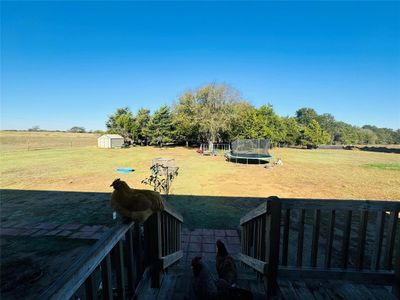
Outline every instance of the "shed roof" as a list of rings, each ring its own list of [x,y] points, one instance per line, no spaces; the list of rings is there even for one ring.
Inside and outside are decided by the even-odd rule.
[[[122,139],[124,138],[120,135],[116,134],[106,134],[99,137],[100,138],[104,137],[113,138],[111,139],[116,138]]]

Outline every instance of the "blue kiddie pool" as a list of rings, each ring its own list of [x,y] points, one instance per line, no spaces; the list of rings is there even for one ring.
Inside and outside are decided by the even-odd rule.
[[[127,174],[132,172],[135,170],[132,168],[117,168],[117,173]]]

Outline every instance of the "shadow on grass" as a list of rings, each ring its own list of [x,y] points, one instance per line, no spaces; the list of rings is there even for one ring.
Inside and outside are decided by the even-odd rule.
[[[1,222],[16,222],[25,224],[48,223],[64,224],[71,223],[75,223],[91,225],[97,224],[104,225],[110,225],[116,222],[112,218],[112,210],[110,206],[111,193],[78,192],[56,191],[14,190],[0,189],[1,197]],[[261,198],[242,197],[200,196],[190,195],[170,195],[164,198],[178,211],[184,216],[184,227],[195,228],[234,229],[238,228],[240,218],[246,213],[266,200]]]

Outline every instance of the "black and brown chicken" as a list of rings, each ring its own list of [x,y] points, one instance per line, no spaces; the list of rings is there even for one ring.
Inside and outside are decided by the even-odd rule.
[[[111,206],[122,218],[131,220],[137,223],[144,223],[153,213],[164,210],[163,199],[159,193],[154,191],[130,188],[127,183],[119,179],[115,179],[111,185],[114,189],[111,199]]]
[[[230,285],[235,285],[237,282],[237,270],[234,261],[232,257],[228,252],[225,245],[221,240],[217,240],[216,244],[217,248],[216,263],[216,268],[219,278],[224,280]]]

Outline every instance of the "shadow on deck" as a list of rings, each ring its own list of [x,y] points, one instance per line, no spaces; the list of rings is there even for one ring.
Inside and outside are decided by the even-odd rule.
[[[184,229],[183,217],[168,204],[163,212],[155,214],[142,226],[131,224],[116,224],[104,233],[97,242],[77,243],[77,247],[84,250],[69,257],[65,264],[75,261],[63,274],[53,273],[55,281],[48,284],[37,299],[183,299],[187,296],[191,278],[190,261],[193,256],[201,255],[212,270],[215,270],[215,240],[220,239],[226,242],[228,249],[237,261],[239,268],[239,286],[264,295],[268,299],[395,299],[396,287],[400,286],[400,234],[399,221],[400,201],[375,201],[307,199],[252,198],[262,204],[245,215],[239,205],[229,210],[241,215],[240,230],[224,229],[205,229],[190,230]],[[13,222],[12,218],[24,218],[29,228],[33,223],[46,221],[49,215],[65,223],[74,223],[84,219],[87,225],[112,225],[108,193],[69,193],[38,191],[6,191],[2,190],[2,221]],[[241,202],[246,198],[232,197],[204,197],[203,201]],[[24,217],[24,210],[29,203],[27,196],[46,204],[47,211],[33,202],[28,217]],[[218,223],[217,215],[221,215],[218,226],[224,227],[223,215],[228,211],[210,211],[215,217],[213,222]],[[196,196],[177,196],[177,200],[198,202]],[[33,235],[23,237],[24,242],[35,243]],[[64,237],[59,236],[56,240],[73,244]],[[45,249],[46,256],[59,250]],[[99,215],[106,217],[107,222],[99,222]],[[187,211],[196,210],[189,204]],[[7,242],[2,236],[2,247]],[[19,205],[21,210],[15,209]]]

